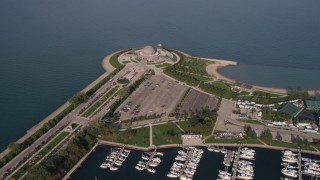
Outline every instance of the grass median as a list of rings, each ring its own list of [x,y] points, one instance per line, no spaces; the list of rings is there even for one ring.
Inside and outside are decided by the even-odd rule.
[[[17,179],[21,178],[24,174],[34,166],[39,160],[43,158],[43,156],[47,154],[49,152],[58,144],[67,136],[71,133],[63,131],[55,138],[44,148],[34,157],[18,170],[12,177],[12,178]]]
[[[88,117],[99,107],[109,98],[118,90],[119,86],[117,86],[115,87],[110,90],[104,95],[96,102],[85,111],[85,113],[81,116],[85,117]]]

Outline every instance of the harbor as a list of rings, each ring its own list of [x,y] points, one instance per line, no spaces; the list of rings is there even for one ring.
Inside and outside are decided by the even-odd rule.
[[[179,171],[179,175],[175,179],[205,179],[208,175],[213,177],[213,179],[224,179],[219,176],[225,171],[227,175],[225,180],[230,179],[291,179],[282,173],[283,165],[284,152],[289,151],[296,154],[297,160],[296,167],[297,177],[292,179],[311,179],[319,176],[314,169],[319,167],[320,158],[316,155],[299,153],[298,149],[277,150],[249,147],[229,146],[218,146],[196,147],[198,153],[203,151],[197,161],[191,149],[177,145],[168,145],[164,148],[160,146],[156,148],[151,149],[140,147],[132,147],[129,145],[106,146],[102,146],[100,141],[100,146],[95,146],[96,150],[81,164],[81,168],[70,174],[69,178],[74,179],[79,179],[79,173],[89,178],[82,170],[89,168],[93,173],[103,177],[108,176],[115,177],[111,179],[120,179],[125,177],[125,173],[131,173],[142,179],[147,179],[151,178],[158,179],[173,179],[167,176],[174,164],[176,169],[179,165],[183,171]],[[106,156],[110,156],[114,150],[123,152],[130,149],[131,151],[125,162],[120,165],[117,170],[113,170],[100,168],[101,162],[105,160]],[[141,170],[136,169],[137,164],[141,161],[143,156],[147,156],[144,161],[146,167]],[[266,163],[271,165],[268,169],[273,169],[271,174],[266,172],[263,167]],[[179,158],[190,159],[193,157],[193,161],[185,161],[179,162]],[[193,175],[186,176],[185,170],[188,168],[189,174],[193,173]],[[156,163],[151,159],[159,158],[158,163]],[[155,172],[148,171],[148,169],[155,169]],[[89,164],[96,167],[88,167],[87,164]],[[252,166],[252,170],[250,167],[242,168],[249,165]],[[114,152],[116,158],[119,153]],[[112,161],[116,167],[115,160]],[[191,164],[197,162],[197,165]],[[301,162],[299,166],[298,160]],[[292,165],[287,168],[292,168]]]

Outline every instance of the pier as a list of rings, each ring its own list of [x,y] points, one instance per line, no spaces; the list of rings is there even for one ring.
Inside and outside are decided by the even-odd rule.
[[[187,154],[186,161],[185,160],[184,164],[181,169],[180,174],[180,178],[182,176],[188,164],[192,154],[193,154],[194,150],[195,149],[190,149]]]
[[[231,163],[233,156],[233,151],[229,150],[227,150],[227,152],[225,156],[226,156],[226,161],[225,159],[224,164],[227,168],[228,167],[232,164]]]
[[[119,152],[118,152],[116,156],[113,160],[110,166],[110,167],[114,167],[113,166],[118,159],[119,157],[122,153],[124,149],[124,147],[122,147]]]
[[[234,166],[233,165],[234,169],[233,171],[232,178],[230,179],[235,180],[236,178],[236,176],[238,168],[238,164],[240,156],[240,153],[241,147],[240,145],[236,154],[236,159],[235,159],[233,164]]]
[[[302,170],[301,165],[302,167],[301,162],[301,153],[299,150],[298,157],[298,179],[301,180],[302,180]]]
[[[156,154],[156,148],[151,154],[149,157],[149,159],[145,167],[144,168],[144,169],[148,169],[149,167],[150,162],[151,163],[153,158]]]

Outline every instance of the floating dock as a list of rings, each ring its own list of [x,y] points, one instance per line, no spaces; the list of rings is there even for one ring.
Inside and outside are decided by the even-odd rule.
[[[147,163],[145,167],[144,168],[144,169],[148,169],[150,164],[151,163],[153,158],[156,154],[157,153],[156,150],[156,148],[151,154],[150,156],[149,154],[149,158]]]
[[[233,167],[233,171],[232,178],[230,179],[235,180],[236,178],[236,176],[238,168],[238,164],[240,156],[241,147],[240,145],[236,154],[236,157],[233,164],[234,166]]]

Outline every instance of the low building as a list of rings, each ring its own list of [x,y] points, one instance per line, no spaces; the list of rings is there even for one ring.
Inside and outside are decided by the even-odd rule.
[[[288,103],[287,104],[283,106],[284,107],[280,109],[280,112],[284,113],[290,116],[291,117],[295,117],[299,115],[303,110],[303,108],[298,107],[293,104],[290,102]]]
[[[307,110],[320,110],[320,100],[305,100],[304,102]]]

